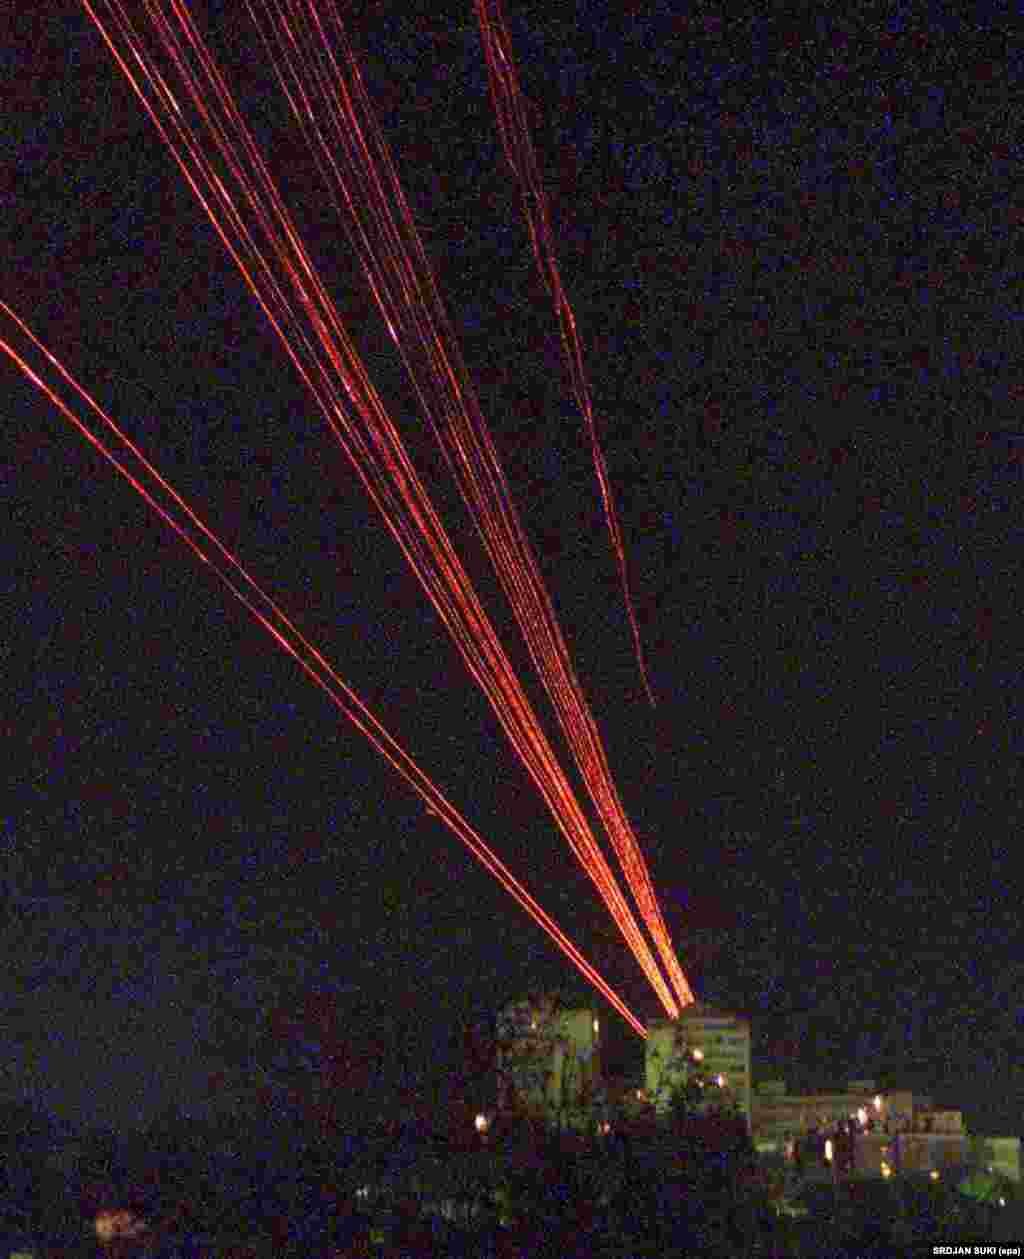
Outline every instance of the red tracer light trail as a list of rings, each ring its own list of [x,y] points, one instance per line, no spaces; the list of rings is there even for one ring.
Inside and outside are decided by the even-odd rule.
[[[600,735],[585,698],[529,540],[521,524],[491,436],[477,400],[386,143],[375,118],[334,0],[258,0],[248,3],[298,127],[302,129],[378,305],[504,589],[578,767],[682,1006],[695,1000],[677,960],[640,847],[614,785]],[[603,468],[574,321],[560,285],[544,214],[538,214],[552,288],[563,323],[565,346],[572,345],[574,391],[590,424],[597,467]],[[524,121],[518,146],[527,153],[518,165],[536,173]],[[518,89],[513,76],[508,91],[494,93],[499,115],[511,92],[513,113]],[[482,12],[485,47],[498,47]],[[342,72],[331,49],[340,46],[348,75]],[[256,7],[272,13],[265,27],[257,16]],[[537,251],[537,225],[530,219]],[[507,149],[512,143],[503,127]],[[510,52],[501,58],[508,68]]]
[[[625,550],[603,451],[599,441],[574,313],[563,288],[552,236],[547,198],[532,144],[512,55],[511,42],[500,0],[475,0],[495,113],[507,160],[520,181],[523,210],[540,273],[553,301],[560,328],[562,346],[573,392],[587,425],[594,464],[628,614],[639,671],[650,704],[655,705],[630,590]]]
[[[7,341],[0,337],[0,347],[24,373],[182,540],[197,557],[213,571],[232,594],[299,665],[422,798],[431,814],[439,818],[492,874],[642,1039],[648,1035],[644,1026],[513,875],[410,756],[388,732],[318,650],[309,641],[140,451],[10,307],[0,300],[0,308],[99,417],[152,485],[150,489],[119,459]],[[174,508],[208,544],[199,544],[184,525],[174,518]],[[226,562],[249,591],[250,596],[218,565],[218,560]],[[163,507],[153,494],[171,501]]]
[[[167,79],[155,66],[123,5],[108,2],[128,52],[122,56],[88,0],[82,2],[179,165],[292,360],[456,644],[580,864],[587,871],[670,1017],[679,1009],[660,972],[462,565],[333,305],[317,275],[251,135],[185,6],[172,3],[176,26],[152,2],[146,6],[175,78],[225,162],[227,172],[251,215],[245,220],[225,183],[207,159]],[[140,66],[157,102],[151,104],[128,64]],[[290,290],[307,319],[301,322],[289,300]]]

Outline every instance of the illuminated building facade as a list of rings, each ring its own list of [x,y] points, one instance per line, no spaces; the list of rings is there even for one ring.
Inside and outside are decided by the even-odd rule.
[[[800,1095],[787,1094],[783,1081],[761,1083],[753,1095],[752,1114],[752,1132],[756,1144],[766,1148],[825,1129],[848,1119],[857,1119],[860,1129],[892,1136],[906,1133],[964,1137],[962,1113],[958,1110],[936,1107],[930,1097],[916,1096],[908,1090],[893,1090],[879,1094],[873,1081],[852,1081],[845,1091]]]
[[[752,1134],[756,1148],[762,1153],[777,1152],[800,1164],[805,1173],[828,1172],[829,1159],[827,1149],[830,1138],[837,1149],[836,1133],[843,1130],[848,1136],[847,1170],[855,1174],[886,1177],[898,1173],[929,1173],[938,1179],[947,1169],[958,1169],[975,1160],[960,1110],[934,1106],[932,1099],[905,1090],[878,1092],[873,1081],[852,1081],[846,1091],[790,1096],[780,1080],[759,1085],[753,1097]]]
[[[592,1007],[565,1005],[558,993],[538,994],[509,1004],[498,1015],[498,1110],[516,1112],[547,1121],[560,1120],[573,1125],[585,1119],[601,1083],[601,1018]]]
[[[766,1151],[775,1147],[781,1152],[787,1143],[832,1126],[862,1112],[873,1128],[890,1134],[910,1128],[913,1122],[914,1099],[910,1092],[889,1092],[884,1097],[878,1093],[872,1081],[855,1081],[844,1091],[837,1090],[819,1094],[789,1095],[782,1080],[761,1083],[752,1097],[751,1126],[755,1145]]]
[[[984,1170],[1003,1176],[1016,1183],[1020,1183],[1020,1137],[973,1136],[968,1139],[969,1157],[972,1164]]]
[[[673,1089],[684,1084],[698,1063],[702,1072],[721,1083],[725,1096],[743,1115],[749,1127],[751,1118],[751,1039],[749,1022],[742,1017],[698,1003],[684,1009],[678,1021],[660,1019],[649,1022],[645,1059],[645,1092],[660,1113],[667,1111]]]

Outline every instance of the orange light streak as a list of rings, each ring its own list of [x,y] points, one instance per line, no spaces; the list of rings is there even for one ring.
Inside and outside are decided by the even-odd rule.
[[[522,205],[541,276],[552,298],[560,328],[562,345],[574,394],[587,425],[594,463],[614,553],[617,561],[640,674],[650,705],[655,706],[630,589],[625,551],[605,460],[599,441],[575,318],[562,284],[551,230],[548,204],[531,139],[511,50],[511,43],[500,0],[475,0],[488,71],[493,105],[506,156],[521,185]]]
[[[81,1],[146,109],[258,302],[446,627],[580,864],[587,872],[670,1017],[679,1010],[663,978],[460,561],[334,307],[306,253],[269,172],[221,76],[181,0],[171,0],[176,26],[149,0],[143,6],[175,74],[174,96],[153,64],[122,3],[104,0],[128,52],[123,56],[89,0]],[[224,182],[212,166],[180,109],[183,101],[192,102],[207,136],[212,139],[249,217],[245,220]],[[151,104],[128,62],[136,62],[157,99]],[[289,290],[312,329],[316,343],[303,326],[289,298]]]
[[[695,998],[676,957],[640,846],[615,788],[598,728],[590,711],[532,549],[518,514],[441,298],[385,140],[377,123],[334,0],[258,0],[258,8],[273,13],[268,32],[250,0],[248,4],[296,122],[304,133],[384,319],[392,333],[424,413],[428,417],[518,621],[533,662],[551,700],[561,728],[681,1005],[689,1005]],[[552,248],[544,246],[553,288],[567,328],[564,344],[572,349],[574,388],[590,424],[597,467],[603,467],[573,317],[561,289]],[[348,72],[343,74],[332,53],[339,46]],[[507,102],[506,93],[496,98],[496,108]],[[536,222],[547,230],[544,212]],[[530,220],[537,250],[536,223]]]
[[[332,666],[309,641],[169,483],[9,306],[0,300],[0,309],[18,326],[70,386],[80,395],[147,475],[210,545],[206,552],[172,514],[67,405],[10,344],[0,337],[0,347],[26,375],[184,542],[298,664],[421,797],[433,815],[440,818],[556,944],[584,976],[643,1039],[648,1031],[608,984],[409,755],[376,718]],[[263,606],[263,612],[210,557],[216,553],[228,563]]]

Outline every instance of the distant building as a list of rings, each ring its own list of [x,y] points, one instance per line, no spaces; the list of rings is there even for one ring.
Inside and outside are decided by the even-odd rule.
[[[1020,1137],[1009,1137],[973,1136],[968,1138],[968,1153],[970,1162],[979,1169],[1003,1176],[1016,1183],[1020,1183]]]
[[[683,1055],[686,1050],[698,1052],[700,1069],[711,1077],[722,1080],[728,1095],[743,1115],[749,1127],[751,1119],[751,1039],[749,1022],[741,1016],[698,1003],[685,1008],[678,1020],[659,1019],[649,1022],[645,1056],[645,1092],[661,1113],[668,1108],[672,1090],[685,1082],[694,1066]]]
[[[498,1111],[522,1114],[547,1121],[556,1120],[575,1125],[589,1118],[601,1087],[601,1018],[594,1007],[566,1005],[558,993],[541,993],[509,1004],[499,1013],[497,1043]]]
[[[879,1125],[892,1126],[910,1122],[913,1105],[912,1093],[889,1093],[884,1097],[877,1092],[873,1081],[856,1081],[844,1091],[799,1095],[788,1094],[784,1081],[761,1082],[753,1093],[751,1112],[752,1134],[756,1146],[783,1148],[786,1143],[822,1130],[863,1110],[866,1118]]]
[[[947,1169],[959,1169],[965,1167],[969,1159],[966,1133],[904,1132],[894,1137],[894,1171],[906,1173],[929,1171],[939,1173]]]
[[[937,1172],[966,1165],[969,1159],[968,1140],[960,1110],[936,1107],[931,1100],[903,1090],[878,1092],[872,1080],[852,1081],[845,1091],[790,1096],[780,1080],[760,1084],[753,1095],[752,1134],[758,1151],[783,1153],[790,1159],[807,1164],[824,1164],[825,1140],[839,1125],[852,1132],[852,1171],[865,1175],[889,1175],[898,1172]]]

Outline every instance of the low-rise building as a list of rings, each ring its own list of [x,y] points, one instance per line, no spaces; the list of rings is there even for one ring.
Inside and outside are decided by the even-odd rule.
[[[702,1072],[721,1082],[727,1096],[742,1113],[749,1127],[751,1115],[751,1038],[749,1021],[743,1017],[698,1002],[684,1009],[678,1020],[657,1019],[649,1022],[645,1053],[645,1091],[659,1112],[666,1111],[673,1088],[685,1083],[697,1057]]]
[[[756,1146],[783,1148],[809,1134],[823,1131],[837,1123],[863,1114],[863,1126],[873,1125],[891,1129],[909,1121],[913,1105],[912,1094],[906,1093],[880,1095],[871,1081],[858,1081],[847,1090],[798,1095],[789,1094],[783,1081],[770,1081],[758,1085],[752,1096],[751,1117],[752,1135]]]
[[[962,1132],[935,1132],[913,1131],[899,1134],[895,1140],[895,1170],[902,1173],[927,1172],[941,1173],[945,1170],[958,1169],[966,1166],[968,1159],[966,1134]]]
[[[545,1120],[558,1119],[567,1122],[588,1118],[601,1084],[600,1052],[601,1020],[595,1008],[566,1006],[558,993],[543,993],[512,1002],[498,1016],[498,1111],[508,1113],[517,1112]]]
[[[961,1111],[935,1106],[931,1099],[903,1090],[878,1091],[872,1080],[852,1081],[845,1091],[790,1096],[781,1080],[759,1085],[753,1096],[752,1131],[755,1147],[762,1153],[777,1152],[802,1165],[828,1167],[827,1143],[831,1135],[842,1130],[846,1139],[848,1170],[858,1174],[887,1176],[899,1171],[941,1173],[943,1168],[963,1167],[968,1161],[968,1142]],[[833,1141],[833,1152],[839,1149],[839,1141]]]
[[[973,1166],[1003,1176],[1016,1183],[1020,1183],[1020,1137],[970,1136],[968,1140],[968,1157]]]

